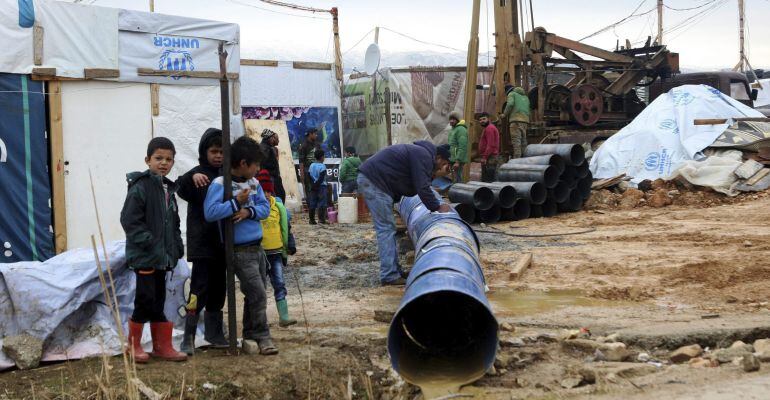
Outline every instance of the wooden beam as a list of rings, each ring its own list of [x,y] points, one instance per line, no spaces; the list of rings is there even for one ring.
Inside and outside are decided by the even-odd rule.
[[[243,59],[240,60],[240,65],[243,66],[259,66],[272,67],[276,67],[279,65],[279,61],[269,60],[244,59]]]
[[[727,123],[730,120],[722,118],[723,119],[696,119],[693,121],[694,125],[718,125]],[[764,117],[739,117],[735,118],[730,118],[736,122],[770,122],[770,118]]]
[[[625,62],[630,63],[635,60],[631,57],[630,57],[616,53],[591,46],[576,41],[551,34],[547,34],[546,37],[546,42],[554,45],[563,47],[567,49],[606,60],[610,61]]]
[[[110,78],[117,78],[121,75],[118,69],[89,68],[84,68],[84,75],[85,79]]]
[[[526,269],[531,265],[533,257],[532,253],[526,253],[519,257],[519,258],[509,274],[509,280],[514,280],[520,278],[523,274]]]
[[[31,80],[36,81],[81,81],[86,80],[83,78],[61,77],[57,76],[41,75],[37,75],[33,73],[31,76]]]
[[[241,112],[241,100],[240,85],[240,81],[236,80],[232,82],[232,91],[231,95],[232,99],[231,101],[232,105],[232,115],[239,115]]]
[[[43,64],[44,38],[44,28],[35,22],[33,29],[33,59],[34,65],[39,66]]]
[[[137,68],[137,76],[151,76],[168,77],[172,76],[177,77],[202,78],[215,79],[220,79],[220,72],[216,71],[179,71],[157,70],[146,68]],[[239,73],[227,73],[227,77],[232,80],[239,79]]]
[[[50,127],[49,138],[51,151],[50,152],[50,167],[52,190],[52,206],[55,252],[58,254],[67,250],[67,231],[65,191],[65,169],[63,153],[62,99],[61,98],[61,82],[57,81],[51,81],[48,83],[49,119]]]
[[[44,67],[37,67],[32,69],[32,75],[42,76],[46,76],[55,77],[56,75],[56,68]]]
[[[151,110],[153,116],[159,116],[160,112],[159,105],[159,92],[160,84],[154,83],[150,85],[151,93]]]
[[[293,69],[302,69],[325,70],[329,70],[332,68],[332,64],[328,63],[312,62],[308,62],[297,61],[293,62]]]
[[[479,139],[478,124],[474,117],[475,107],[478,58],[479,40],[478,36],[479,32],[480,0],[474,0],[473,2],[470,38],[467,53],[465,91],[465,95],[463,109],[463,118],[465,118],[468,135],[468,144],[467,148],[469,159],[475,158],[474,149],[474,145],[477,152]],[[468,181],[470,173],[470,161],[463,168],[463,180]]]
[[[767,168],[763,168],[763,169],[759,171],[747,180],[746,183],[748,185],[754,185],[770,173],[770,169]]]

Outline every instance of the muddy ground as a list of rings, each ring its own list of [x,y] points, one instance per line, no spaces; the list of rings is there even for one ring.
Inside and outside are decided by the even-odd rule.
[[[729,362],[717,367],[697,368],[686,363],[672,366],[667,358],[679,346],[697,343],[710,350],[770,336],[770,196],[746,196],[704,208],[677,204],[664,208],[606,209],[559,215],[555,218],[503,223],[478,229],[500,233],[480,233],[483,266],[490,289],[489,297],[499,321],[511,325],[513,331],[501,331],[501,347],[495,370],[460,392],[459,398],[502,399],[611,398],[761,399],[770,394],[770,363],[764,363],[758,372],[744,372],[742,366]],[[396,310],[403,288],[378,287],[376,245],[370,223],[351,226],[310,226],[299,220],[295,225],[299,251],[287,271],[290,308],[301,324],[290,328],[279,328],[272,298],[268,306],[271,329],[281,353],[276,356],[230,356],[220,350],[201,350],[187,363],[174,364],[158,362],[137,366],[138,377],[154,390],[175,399],[295,399],[300,398],[345,399],[351,385],[354,399],[421,399],[420,389],[402,381],[390,369],[385,347],[387,324],[373,320],[375,310]],[[100,358],[49,365],[30,371],[13,371],[0,374],[0,399],[50,399],[99,398],[100,384],[121,393],[123,386],[122,358],[110,358],[110,379],[107,383]],[[594,339],[617,333],[613,340],[624,342],[629,350],[623,362],[602,361],[602,355],[561,338],[568,330],[585,328],[580,335]],[[520,279],[509,281],[509,270],[523,252],[533,253],[533,264]],[[593,232],[571,235],[567,234],[593,228]],[[524,237],[535,234],[554,234],[549,237]],[[410,265],[407,253],[402,265]]]

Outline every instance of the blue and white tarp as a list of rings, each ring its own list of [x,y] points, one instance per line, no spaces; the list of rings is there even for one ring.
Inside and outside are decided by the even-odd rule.
[[[45,103],[42,82],[31,81],[27,75],[0,74],[0,215],[0,263],[45,260],[53,255],[53,235],[51,225],[50,187],[47,163],[49,157],[46,133]]]
[[[0,349],[3,337],[25,333],[44,341],[42,361],[55,361],[78,359],[102,354],[115,355],[122,351],[115,320],[107,304],[99,279],[97,265],[92,248],[79,248],[58,255],[44,262],[22,262],[10,264],[0,264]],[[124,332],[127,332],[128,319],[133,311],[133,303],[135,291],[135,274],[125,266],[125,241],[107,243],[107,253],[115,286]],[[185,286],[190,274],[188,264],[181,258],[176,268],[167,275],[167,288],[165,310],[165,316],[179,327],[183,322],[180,311],[186,303]],[[0,372],[16,364],[0,350]],[[99,257],[104,276],[109,286],[106,258],[100,248]],[[145,326],[143,344],[146,349],[151,348],[149,327]]]
[[[634,184],[646,179],[669,178],[684,162],[691,160],[701,160],[706,157],[701,152],[713,143],[727,128],[729,124],[713,125],[694,125],[694,119],[704,119],[746,117],[763,117],[760,113],[707,85],[687,85],[674,88],[654,101],[628,125],[607,140],[596,152],[590,161],[590,168],[594,178],[599,179],[615,177],[624,173],[632,178]]]

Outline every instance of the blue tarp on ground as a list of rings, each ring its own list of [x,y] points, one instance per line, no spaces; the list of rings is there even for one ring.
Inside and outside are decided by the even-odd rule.
[[[48,153],[46,130],[45,105],[42,82],[31,81],[27,75],[0,74],[0,263],[23,261],[43,261],[53,256],[53,236],[51,226],[50,187],[47,165]]]

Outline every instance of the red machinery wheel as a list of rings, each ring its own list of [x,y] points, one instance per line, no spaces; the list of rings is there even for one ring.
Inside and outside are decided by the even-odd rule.
[[[570,112],[574,120],[581,126],[591,126],[597,123],[601,117],[604,110],[604,98],[600,90],[596,87],[589,84],[585,84],[573,88],[570,98]]]

